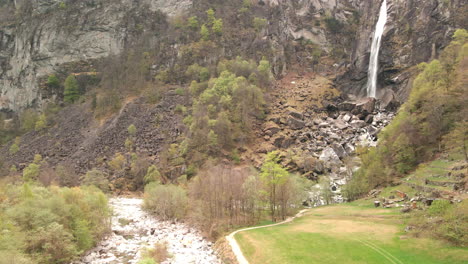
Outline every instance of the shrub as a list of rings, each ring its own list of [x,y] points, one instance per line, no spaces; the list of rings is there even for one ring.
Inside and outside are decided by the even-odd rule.
[[[15,143],[11,145],[9,149],[10,154],[14,155],[15,154],[19,151],[19,147],[18,144]]]
[[[32,163],[26,167],[23,171],[23,180],[27,182],[37,180],[38,177],[40,172],[40,165],[36,164],[37,163]]]
[[[22,186],[9,185],[7,189],[0,188],[0,197],[7,197],[0,208],[0,228],[2,232],[0,239],[0,263],[35,263],[39,264],[60,263],[69,263],[82,253],[95,245],[110,229],[110,214],[105,195],[96,189],[92,188],[75,188],[71,189],[54,187],[47,188],[26,184]],[[34,262],[28,260],[33,258]]]
[[[162,219],[166,220],[170,220],[181,219],[185,217],[187,208],[187,196],[186,191],[179,187],[172,185],[160,185],[154,182],[149,184],[145,187],[144,204],[144,208],[151,213],[156,215]]]
[[[255,17],[253,21],[253,25],[255,29],[257,32],[262,30],[267,24],[268,23],[266,19],[262,18]]]
[[[153,165],[149,167],[145,176],[144,179],[145,184],[148,184],[153,182],[158,183],[162,182],[161,181],[161,177],[160,173],[155,165]]]
[[[85,176],[82,181],[82,185],[85,186],[94,186],[105,192],[109,192],[109,182],[105,173],[97,169],[92,169],[94,170],[88,171],[85,175]]]
[[[117,171],[122,171],[124,168],[126,161],[126,160],[125,156],[120,153],[116,153],[113,159],[107,163],[112,170]]]
[[[35,129],[36,131],[40,131],[46,128],[47,126],[47,118],[45,114],[41,114],[39,117],[39,118],[35,124]]]
[[[200,33],[202,40],[207,41],[210,39],[210,33],[208,29],[204,23],[201,27]]]
[[[24,110],[20,115],[20,122],[21,128],[23,131],[24,132],[28,132],[34,130],[35,128],[36,123],[38,119],[38,115],[37,112],[31,109],[26,109],[28,110]]]
[[[73,103],[79,99],[80,95],[79,90],[78,83],[74,75],[69,75],[66,79],[64,85],[64,101],[68,103]]]
[[[129,135],[134,136],[135,136],[137,132],[137,127],[136,129],[135,125],[131,124],[127,129],[127,130],[129,134]]]
[[[47,80],[47,86],[50,88],[56,89],[60,87],[60,82],[56,75],[54,74],[53,74],[49,76]]]

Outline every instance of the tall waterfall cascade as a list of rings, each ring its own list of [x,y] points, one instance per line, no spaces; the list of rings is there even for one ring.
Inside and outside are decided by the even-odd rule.
[[[383,0],[382,7],[381,5],[379,17],[374,34],[371,49],[371,53],[368,72],[367,95],[369,97],[376,97],[377,92],[378,62],[379,53],[381,45],[381,41],[387,20],[387,0]]]

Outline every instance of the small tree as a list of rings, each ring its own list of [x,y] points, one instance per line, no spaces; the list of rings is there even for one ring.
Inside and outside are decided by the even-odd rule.
[[[223,33],[223,20],[221,19],[217,19],[215,20],[214,20],[212,28],[213,33],[219,36],[221,36]]]
[[[73,103],[77,100],[78,100],[80,96],[79,91],[78,83],[74,75],[70,75],[66,78],[65,82],[64,87],[65,85],[64,92],[64,101],[68,103]]]
[[[260,176],[265,186],[265,191],[268,197],[268,201],[270,206],[270,210],[272,221],[276,221],[276,214],[278,204],[277,193],[281,186],[287,182],[289,175],[288,171],[279,164],[279,153],[276,151],[267,154],[265,161],[262,167]]]
[[[128,128],[127,130],[128,132],[131,136],[135,136],[137,132],[137,127],[136,129],[135,125],[131,124]]]
[[[45,114],[41,114],[35,125],[35,130],[38,131],[45,129],[47,126],[47,118]]]
[[[205,40],[206,41],[210,39],[210,33],[208,29],[205,24],[203,25],[202,26],[200,32],[202,40]]]
[[[31,163],[30,165],[23,170],[23,180],[27,182],[27,181],[31,181],[36,180],[39,175],[40,171],[40,165],[39,165],[35,163]]]
[[[193,16],[188,19],[187,24],[188,28],[192,29],[190,30],[196,31],[199,27],[199,22],[197,17],[195,16]]]
[[[56,75],[54,74],[53,74],[49,76],[47,81],[47,85],[50,89],[51,88],[55,89],[60,87],[60,82]]]
[[[161,175],[156,166],[154,165],[153,165],[149,167],[145,176],[144,179],[145,184],[148,184],[153,182],[160,183],[161,181]]]

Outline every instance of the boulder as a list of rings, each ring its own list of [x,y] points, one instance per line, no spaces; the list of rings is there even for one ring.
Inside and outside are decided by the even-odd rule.
[[[341,144],[335,143],[334,142],[331,146],[331,147],[338,156],[341,159],[347,156],[348,155],[347,153]]]
[[[363,99],[356,104],[356,106],[355,110],[356,110],[360,113],[373,113],[375,109],[376,103],[376,99],[371,97],[369,97]]]
[[[296,130],[303,129],[305,126],[305,122],[301,120],[295,118],[291,116],[288,119],[288,124],[291,128],[292,129]]]
[[[351,123],[352,126],[356,128],[363,128],[367,126],[367,123],[365,121],[361,120],[353,120]]]
[[[341,103],[337,106],[338,110],[342,111],[346,111],[347,112],[351,111],[356,107],[356,103],[352,102],[344,102],[342,103]]]
[[[266,134],[270,136],[275,134],[279,132],[281,129],[276,123],[272,122],[267,122],[265,125],[264,131]]]
[[[334,148],[328,147],[322,151],[322,153],[319,158],[322,161],[332,163],[339,163],[341,162],[339,157],[333,149]]]
[[[294,109],[292,109],[289,111],[289,115],[296,119],[303,120],[304,117],[302,113],[299,112]]]

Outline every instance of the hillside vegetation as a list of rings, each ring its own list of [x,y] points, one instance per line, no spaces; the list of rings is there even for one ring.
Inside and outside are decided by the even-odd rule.
[[[407,102],[402,106],[393,122],[379,134],[379,145],[375,148],[361,149],[362,168],[354,175],[347,189],[348,199],[355,199],[368,192],[373,188],[394,183],[415,169],[419,164],[439,158],[444,158],[468,161],[467,151],[468,141],[468,125],[467,121],[468,113],[468,87],[467,83],[468,75],[468,34],[466,30],[461,29],[456,31],[450,44],[443,52],[438,60],[420,64],[415,71],[419,72],[413,83],[413,89]]]
[[[0,264],[51,264],[68,263],[90,248],[96,245],[110,229],[110,213],[105,195],[100,191],[92,187],[73,188],[41,187],[33,183],[25,183],[21,185],[15,185],[2,182],[0,186]]]

